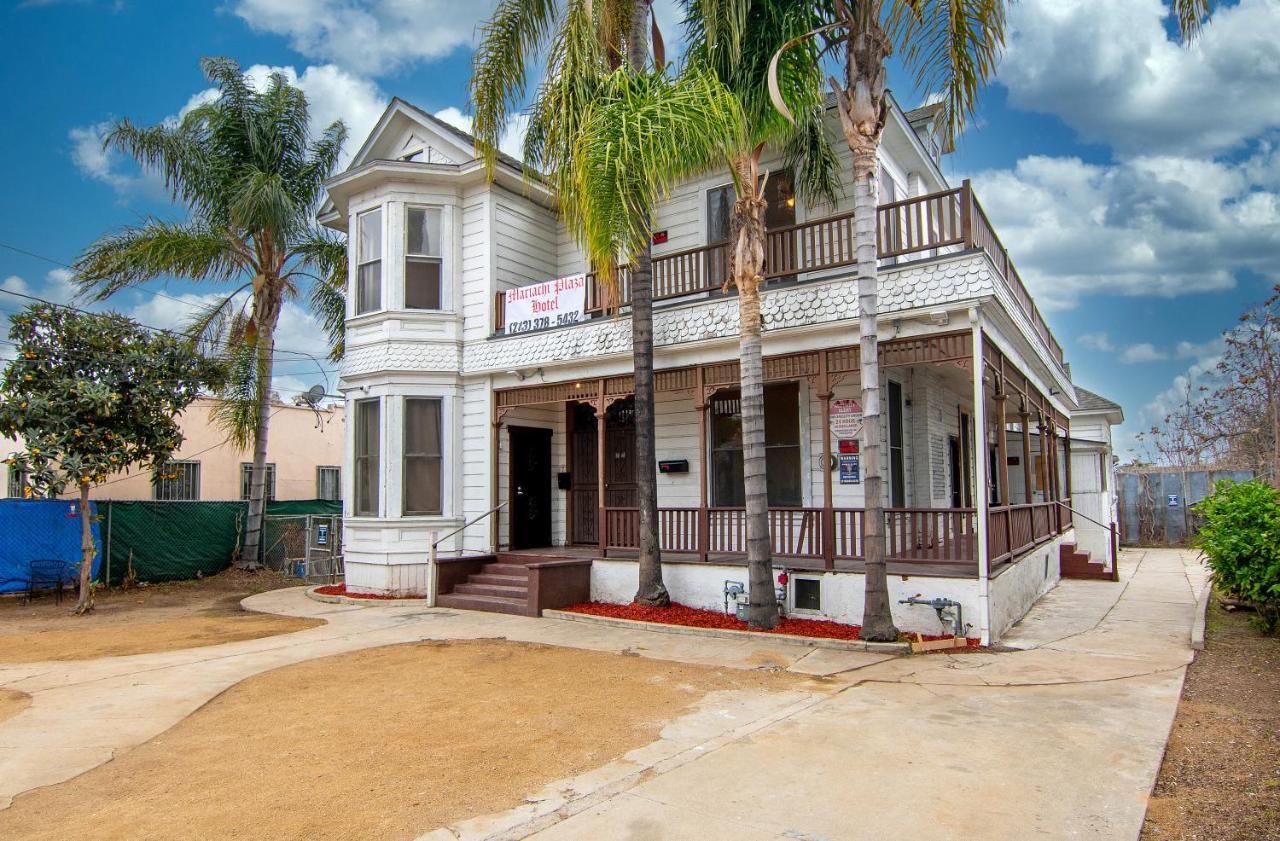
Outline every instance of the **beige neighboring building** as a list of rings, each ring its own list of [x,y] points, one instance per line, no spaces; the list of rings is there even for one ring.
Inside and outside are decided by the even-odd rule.
[[[242,451],[226,441],[224,432],[216,426],[210,413],[216,402],[202,397],[185,411],[180,421],[185,439],[164,478],[153,484],[151,471],[144,468],[118,474],[92,489],[90,498],[124,500],[234,500],[247,498],[248,467],[252,459],[252,451]],[[344,408],[341,404],[318,408],[279,403],[273,404],[268,449],[268,499],[341,499],[342,465],[344,446]],[[5,496],[21,496],[21,483],[2,463],[5,473]],[[0,440],[0,453],[6,456],[19,448],[15,440]]]

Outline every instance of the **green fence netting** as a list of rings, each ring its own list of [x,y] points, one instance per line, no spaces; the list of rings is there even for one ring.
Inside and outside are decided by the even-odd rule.
[[[130,566],[137,580],[153,582],[188,579],[219,572],[229,565],[241,541],[247,510],[247,502],[197,501],[174,502],[125,501],[98,501],[100,535],[104,543],[104,561],[100,569],[100,581],[114,585],[123,581]],[[290,500],[266,503],[266,515],[320,514],[341,516],[342,502],[327,500]]]

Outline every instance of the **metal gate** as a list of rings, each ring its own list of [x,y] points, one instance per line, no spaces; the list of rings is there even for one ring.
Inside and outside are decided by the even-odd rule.
[[[1247,470],[1218,470],[1202,469],[1150,468],[1137,470],[1125,470],[1118,473],[1121,538],[1122,544],[1130,546],[1179,546],[1189,544],[1199,528],[1199,516],[1192,507],[1212,492],[1214,484],[1219,480],[1248,481],[1254,474]]]
[[[338,583],[344,576],[342,548],[341,516],[308,514],[304,515],[269,515],[264,518],[263,535],[263,563],[271,569],[312,582]]]

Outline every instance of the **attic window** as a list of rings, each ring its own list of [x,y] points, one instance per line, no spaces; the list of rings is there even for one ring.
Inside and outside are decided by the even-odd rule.
[[[425,158],[425,152],[422,148],[401,156],[400,160],[404,162],[422,162]]]

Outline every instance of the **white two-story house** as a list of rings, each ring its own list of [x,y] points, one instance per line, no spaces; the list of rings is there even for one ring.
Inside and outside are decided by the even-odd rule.
[[[632,346],[624,283],[620,310],[607,312],[589,267],[556,218],[554,196],[505,157],[488,180],[468,135],[397,98],[344,172],[332,179],[322,222],[350,237],[347,349],[341,376],[348,412],[345,538],[346,580],[349,591],[434,595],[440,604],[527,613],[576,600],[628,601],[636,587],[637,510],[632,400]],[[852,195],[835,206],[806,206],[776,159],[768,182],[768,284],[764,294],[767,446],[774,566],[789,572],[785,608],[795,612],[857,624],[863,607],[861,441],[878,434],[884,445],[890,586],[899,627],[937,633],[934,611],[895,603],[912,594],[960,601],[971,635],[994,640],[1059,579],[1059,552],[1072,550],[1070,416],[1076,401],[1061,347],[1047,326],[968,184],[951,185],[942,177],[936,108],[904,113],[895,106],[884,135],[879,200],[881,366],[886,407],[879,430],[861,424]],[[722,291],[731,189],[727,173],[710,172],[675,189],[656,212],[654,256],[658,482],[664,576],[676,602],[721,610],[726,580],[744,580],[745,541],[738,386],[738,304]],[[550,319],[507,319],[520,287],[585,274],[585,291]],[[431,544],[439,540],[439,564],[429,564]]]

